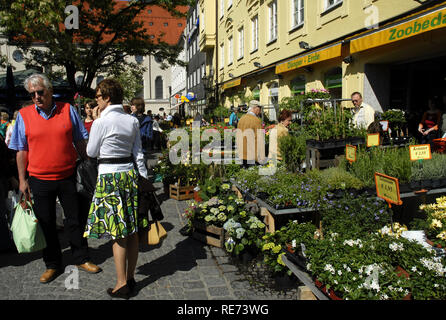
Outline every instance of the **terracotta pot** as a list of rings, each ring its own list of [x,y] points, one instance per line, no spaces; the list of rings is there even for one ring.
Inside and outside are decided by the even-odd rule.
[[[194,190],[194,200],[198,202],[202,202],[203,201],[201,197],[199,196],[199,192],[198,192]]]
[[[439,244],[437,244],[432,241],[428,239],[426,239],[426,242],[430,245],[437,248],[441,248],[439,249],[444,248]]]

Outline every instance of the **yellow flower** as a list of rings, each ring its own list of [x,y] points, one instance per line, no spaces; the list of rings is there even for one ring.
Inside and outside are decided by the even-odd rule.
[[[430,227],[433,228],[442,228],[442,224],[440,220],[434,219],[433,219],[431,224]]]
[[[277,259],[277,263],[281,265],[285,266],[285,264],[282,260],[282,256],[286,253],[283,253],[279,254],[279,255]]]
[[[275,244],[270,242],[271,243],[266,243],[264,246],[263,244],[262,251],[265,251],[271,249],[275,247]]]
[[[446,231],[444,231],[440,233],[436,236],[438,238],[446,241]]]
[[[273,253],[279,253],[281,251],[281,247],[282,246],[278,245],[273,248],[272,249]]]

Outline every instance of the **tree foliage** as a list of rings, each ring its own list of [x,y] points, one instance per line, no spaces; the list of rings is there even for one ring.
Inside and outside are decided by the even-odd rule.
[[[58,66],[64,69],[70,86],[76,91],[87,92],[97,74],[110,74],[110,69],[136,68],[128,61],[128,57],[154,55],[160,58],[167,64],[185,64],[177,60],[178,54],[183,49],[176,45],[171,45],[163,41],[162,34],[153,34],[154,38],[147,32],[138,16],[150,6],[157,5],[166,9],[174,16],[178,17],[185,16],[177,7],[191,5],[195,0],[154,0],[140,1],[134,0],[128,1],[106,0],[79,0],[75,1],[67,0],[3,0],[0,4],[0,26],[8,37],[10,42],[20,47],[25,53],[29,53],[28,63],[32,64]],[[63,23],[73,12],[65,11],[68,5],[74,5],[78,7],[79,23],[78,28],[67,29]],[[82,83],[76,84],[75,73],[80,71],[83,75]],[[37,41],[41,46],[33,46]]]

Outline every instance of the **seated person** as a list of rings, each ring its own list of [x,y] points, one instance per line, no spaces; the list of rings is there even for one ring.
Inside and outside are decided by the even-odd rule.
[[[432,144],[432,140],[438,138],[439,132],[439,125],[441,121],[441,112],[438,108],[438,102],[435,98],[428,99],[428,110],[424,113],[422,118],[419,124],[418,129],[421,135],[421,139],[420,140],[421,144]]]

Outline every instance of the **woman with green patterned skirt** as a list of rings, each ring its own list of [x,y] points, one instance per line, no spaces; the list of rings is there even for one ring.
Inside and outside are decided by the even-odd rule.
[[[147,179],[147,170],[144,163],[144,158],[141,148],[141,141],[138,120],[125,112],[122,105],[123,95],[122,87],[115,79],[105,79],[96,87],[96,99],[101,117],[93,122],[87,147],[87,153],[89,157],[98,158],[98,177],[95,191],[92,201],[84,237],[99,239],[105,237],[113,239],[113,253],[117,276],[117,281],[114,289],[110,288],[106,291],[110,296],[127,299],[134,290],[136,285],[134,277],[138,256],[138,229],[146,227],[148,223],[147,217],[138,217],[138,181],[139,175]],[[137,168],[132,164],[136,163]]]

